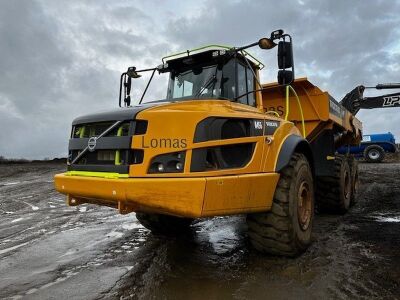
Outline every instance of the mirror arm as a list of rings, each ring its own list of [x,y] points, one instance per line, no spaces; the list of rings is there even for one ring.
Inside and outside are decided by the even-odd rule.
[[[122,89],[124,89],[124,99],[126,99],[127,93],[127,77],[129,76],[127,72],[123,72],[120,77],[119,97],[119,107],[122,107]],[[135,70],[135,73],[145,72],[149,71],[153,71],[153,73],[140,100],[139,104],[141,103],[146,92],[153,77],[156,70],[158,70],[158,68],[156,66],[155,68],[151,68],[139,70]],[[130,80],[133,77],[129,77]],[[131,90],[129,87],[129,91]]]
[[[157,69],[158,68],[155,68],[151,69],[144,70],[146,71],[153,70],[152,74],[148,82],[144,91],[138,104],[141,104],[145,95],[152,80],[154,76],[155,72]],[[141,71],[136,71],[139,72]]]
[[[251,47],[256,46],[260,43],[257,40],[257,42],[249,44],[249,45],[244,46],[236,48],[233,48],[231,49],[237,52],[244,50]]]
[[[157,70],[157,68],[147,68],[149,69],[136,70],[136,73],[142,72],[153,71]]]

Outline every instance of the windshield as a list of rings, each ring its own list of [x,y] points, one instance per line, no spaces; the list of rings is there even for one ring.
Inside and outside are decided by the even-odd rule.
[[[169,62],[164,69],[158,69],[160,74],[164,74],[169,76],[169,80],[166,98],[161,100],[156,100],[148,101],[144,96],[148,89],[157,68],[145,70],[145,71],[152,70],[150,77],[140,99],[139,103],[152,102],[175,101],[179,101],[195,99],[217,99],[233,101],[254,107],[256,106],[255,95],[255,83],[254,72],[249,64],[239,58],[235,57],[231,58],[227,57],[217,58],[200,57],[200,59],[190,57]],[[130,81],[126,72],[121,75],[120,88],[120,105],[123,98],[125,106],[130,106]],[[150,90],[150,97],[155,98],[154,93]],[[135,90],[133,90],[134,98],[138,97]]]
[[[255,94],[250,92],[255,90],[253,73],[245,64],[232,59],[227,62],[211,65],[199,65],[177,70],[177,69],[171,71],[170,76],[167,95],[167,100],[173,100],[198,99],[207,98],[235,100],[240,103],[255,106]],[[237,73],[237,80],[234,79]]]
[[[183,99],[188,98],[192,99],[207,98],[224,98],[233,99],[235,90],[234,83],[235,82],[234,77],[234,62],[229,62],[224,65],[199,66],[184,70],[171,72],[168,88],[167,99]]]
[[[169,84],[168,98],[171,99],[187,97],[197,97],[204,96],[213,97],[211,96],[217,92],[214,89],[216,81],[217,70],[217,66],[207,66],[209,67],[199,68],[199,70],[189,70],[177,73],[171,73],[171,78]]]

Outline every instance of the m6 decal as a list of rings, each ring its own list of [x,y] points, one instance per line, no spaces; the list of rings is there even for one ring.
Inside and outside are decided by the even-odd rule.
[[[262,121],[256,120],[254,122],[254,128],[257,129],[262,130],[263,128]]]

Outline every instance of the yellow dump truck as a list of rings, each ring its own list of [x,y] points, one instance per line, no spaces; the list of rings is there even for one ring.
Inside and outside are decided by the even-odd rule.
[[[310,242],[315,205],[321,211],[345,213],[354,201],[357,187],[358,172],[355,160],[349,155],[338,155],[335,150],[342,145],[358,144],[361,139],[361,123],[348,111],[328,94],[304,78],[294,80],[294,63],[291,37],[280,29],[271,33],[270,37],[243,47],[207,46],[163,58],[161,65],[154,68],[139,70],[131,66],[121,77],[119,109],[78,117],[73,121],[69,145],[68,172],[54,176],[56,189],[67,196],[67,203],[72,206],[87,203],[114,207],[122,214],[136,212],[137,219],[146,227],[156,234],[174,234],[188,231],[194,218],[239,214],[247,214],[250,241],[255,248],[266,253],[294,256],[305,250]],[[278,83],[260,84],[259,71],[264,65],[245,50],[257,45],[264,49],[278,48]],[[168,73],[169,80],[166,99],[142,103],[143,97],[156,73]],[[139,104],[131,105],[130,95],[132,80],[140,77],[142,72],[151,72],[151,76]]]

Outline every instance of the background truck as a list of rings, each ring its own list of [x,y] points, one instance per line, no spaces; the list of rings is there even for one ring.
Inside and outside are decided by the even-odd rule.
[[[342,147],[338,149],[338,153],[345,154],[348,152],[358,157],[362,157],[368,162],[381,162],[384,158],[386,153],[396,153],[397,149],[394,135],[390,132],[386,133],[365,135],[364,134],[362,140],[359,146]]]
[[[154,233],[171,235],[189,231],[191,222],[196,218],[238,214],[247,214],[250,242],[259,251],[281,255],[294,256],[304,251],[310,245],[315,205],[321,211],[344,214],[356,200],[358,173],[357,164],[352,154],[340,155],[336,150],[344,145],[358,145],[362,137],[361,123],[348,108],[304,78],[295,80],[292,37],[277,29],[268,37],[243,47],[229,47],[214,45],[183,52],[163,58],[159,66],[141,70],[131,67],[121,75],[119,109],[78,117],[73,121],[69,145],[68,172],[55,175],[55,186],[58,191],[67,195],[67,204],[72,205],[90,203],[114,207],[122,213],[136,212],[137,219]],[[266,49],[278,48],[278,83],[260,84],[259,71],[265,66],[245,50],[254,46]],[[156,73],[169,74],[169,82],[165,99],[141,103]],[[132,80],[139,78],[142,72],[151,72],[150,78],[138,104],[131,105],[131,92]],[[359,101],[355,94],[344,103],[352,110]]]

